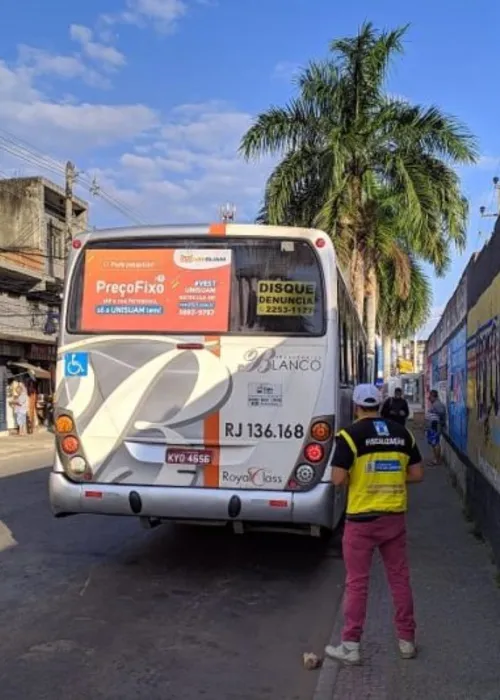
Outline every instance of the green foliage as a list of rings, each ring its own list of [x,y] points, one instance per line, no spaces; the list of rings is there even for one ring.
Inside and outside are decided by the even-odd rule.
[[[327,59],[310,63],[296,79],[297,97],[283,107],[273,107],[259,115],[242,139],[240,153],[248,160],[271,154],[280,158],[266,185],[263,204],[258,220],[264,223],[319,227],[331,236],[343,265],[348,267],[355,251],[363,257],[365,270],[375,268],[383,302],[379,311],[379,325],[394,335],[416,328],[427,315],[430,302],[429,284],[418,265],[418,260],[430,263],[438,275],[443,275],[449,265],[452,247],[462,251],[465,247],[468,210],[454,165],[475,163],[478,154],[475,139],[463,124],[434,106],[422,107],[388,96],[386,85],[387,74],[393,58],[403,52],[402,43],[408,27],[378,32],[371,23],[364,23],[356,36],[333,40]],[[386,292],[397,295],[390,315],[385,305]]]

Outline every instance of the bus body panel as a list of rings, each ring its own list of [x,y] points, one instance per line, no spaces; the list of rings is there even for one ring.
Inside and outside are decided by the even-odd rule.
[[[187,338],[149,336],[117,337],[96,336],[59,348],[57,403],[58,413],[70,413],[74,420],[94,482],[177,486],[285,489],[314,415],[334,414],[334,388],[331,369],[332,353],[323,338],[302,339],[226,337],[207,340],[204,349],[177,349]],[[64,377],[64,356],[81,353],[88,353],[88,375],[83,377]]]
[[[93,473],[89,484],[68,478],[60,451],[56,457],[50,480],[50,498],[54,514],[99,513],[179,520],[269,522],[333,528],[341,516],[345,495],[329,483],[330,467],[326,467],[320,483],[310,489],[294,491],[287,487],[314,418],[328,416],[337,421],[337,427],[348,422],[352,387],[339,387],[337,268],[333,246],[326,235],[314,230],[250,225],[227,225],[216,231],[230,237],[276,237],[307,240],[316,250],[324,281],[325,334],[316,336],[236,335],[87,334],[67,332],[68,301],[79,259],[87,244],[125,241],[139,237],[200,237],[200,248],[210,231],[208,227],[151,227],[84,233],[70,254],[61,321],[61,343],[58,354],[56,416],[66,412],[74,417],[84,456]],[[68,359],[80,357],[85,352],[89,368],[85,377],[68,376]],[[231,514],[230,498],[238,496],[239,512]],[[140,509],[132,506],[132,493],[139,499]]]

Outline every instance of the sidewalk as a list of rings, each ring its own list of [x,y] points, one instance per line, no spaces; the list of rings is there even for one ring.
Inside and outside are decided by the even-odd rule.
[[[0,436],[0,460],[4,460],[22,455],[29,455],[35,452],[40,452],[50,450],[54,444],[54,434],[48,430],[43,430],[34,434],[23,437],[19,437],[14,435]]]
[[[417,637],[420,653],[418,659],[406,661],[399,660],[392,624],[392,608],[382,567],[378,558],[373,569],[367,623],[362,647],[364,661],[361,667],[339,667],[336,662],[325,660],[314,700],[500,700],[500,582],[492,565],[487,547],[470,533],[474,527],[463,518],[459,497],[448,480],[446,467],[427,468],[424,483],[410,487],[409,537],[410,559],[417,614]],[[340,610],[332,635],[333,642],[338,643],[343,617]],[[428,457],[422,434],[416,432],[424,457]]]

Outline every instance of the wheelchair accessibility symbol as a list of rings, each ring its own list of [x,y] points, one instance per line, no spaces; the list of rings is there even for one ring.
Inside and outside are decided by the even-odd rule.
[[[84,377],[88,376],[89,364],[88,353],[84,352],[79,352],[75,353],[66,353],[64,359],[64,371],[65,377]]]

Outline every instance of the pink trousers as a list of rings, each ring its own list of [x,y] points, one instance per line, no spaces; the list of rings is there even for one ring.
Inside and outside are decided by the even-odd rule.
[[[406,542],[406,521],[404,515],[395,514],[380,517],[372,521],[364,522],[346,521],[343,541],[343,553],[346,570],[346,587],[344,599],[344,625],[342,635],[342,641],[359,642],[363,631],[366,615],[370,571],[374,550],[378,547],[383,561],[392,595],[395,611],[395,625],[399,639],[414,642],[415,632],[414,606],[408,566]]]

